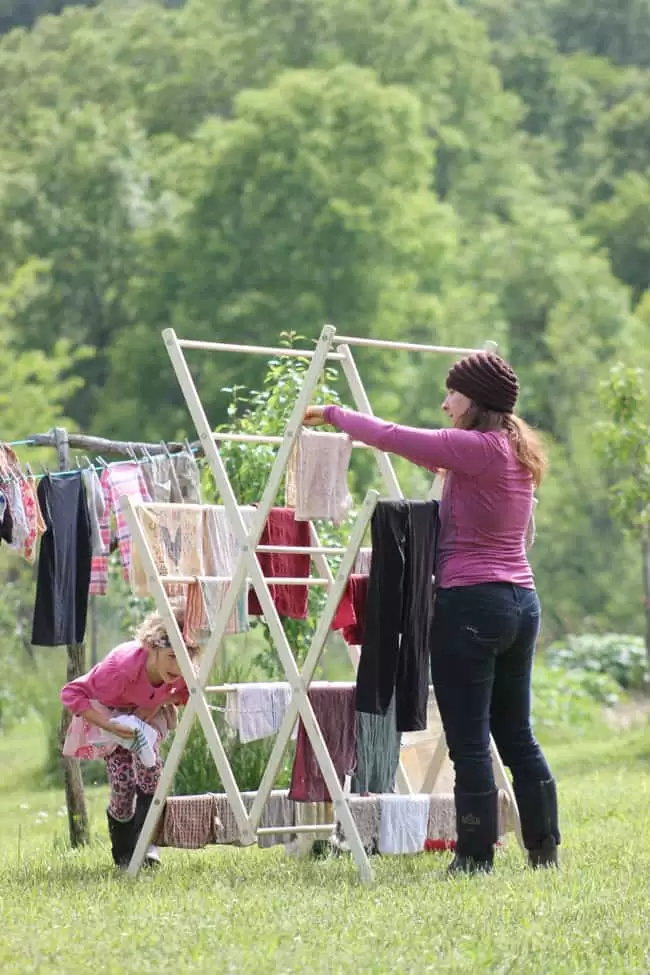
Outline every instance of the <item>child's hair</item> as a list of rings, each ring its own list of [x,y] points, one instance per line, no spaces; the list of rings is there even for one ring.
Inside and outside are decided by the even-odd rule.
[[[160,613],[154,612],[147,615],[136,631],[135,638],[148,648],[154,649],[163,648],[170,648],[172,645],[168,635],[166,624]],[[191,659],[195,659],[200,654],[200,646],[196,641],[189,639],[184,639],[185,644]],[[179,628],[183,633],[185,614],[183,608],[175,608],[174,613]]]

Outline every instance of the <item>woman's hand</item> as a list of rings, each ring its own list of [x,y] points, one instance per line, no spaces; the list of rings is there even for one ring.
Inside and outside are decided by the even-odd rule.
[[[327,424],[324,415],[325,406],[312,405],[307,408],[303,421],[303,425],[308,426],[317,426]]]

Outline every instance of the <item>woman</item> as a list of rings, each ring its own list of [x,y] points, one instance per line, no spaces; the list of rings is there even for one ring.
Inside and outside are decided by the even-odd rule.
[[[455,772],[455,796],[458,840],[451,874],[491,870],[498,831],[497,794],[490,752],[490,732],[504,762],[511,770],[530,866],[557,865],[557,847],[560,841],[555,781],[531,728],[531,680],[533,659],[540,623],[540,608],[526,551],[526,535],[532,515],[533,493],[544,473],[545,461],[538,437],[514,412],[520,386],[513,369],[494,353],[475,353],[456,363],[448,372],[443,410],[453,425],[451,429],[427,430],[405,427],[333,406],[310,406],[305,417],[306,426],[328,423],[371,446],[399,455],[429,470],[447,471],[440,509],[440,529],[431,656],[433,687]]]

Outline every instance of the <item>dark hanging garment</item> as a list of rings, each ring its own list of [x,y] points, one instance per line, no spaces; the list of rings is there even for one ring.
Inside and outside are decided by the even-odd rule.
[[[365,632],[358,669],[356,705],[358,711],[385,716],[394,694],[397,732],[426,730],[429,677],[430,634],[433,604],[433,578],[439,529],[438,501],[381,501],[376,507],[371,521],[372,557],[368,586]]]
[[[5,540],[7,544],[11,544],[13,540],[13,518],[7,498],[4,492],[0,492],[0,540]]]
[[[47,529],[41,540],[33,624],[32,643],[37,646],[59,646],[84,642],[91,569],[91,532],[89,512],[81,474],[61,477],[46,476],[39,482],[37,494]]]

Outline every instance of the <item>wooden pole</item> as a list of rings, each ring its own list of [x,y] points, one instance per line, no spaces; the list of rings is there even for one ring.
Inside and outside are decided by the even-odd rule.
[[[73,849],[85,845],[89,842],[89,825],[80,763],[78,759],[61,756],[70,838]],[[73,680],[85,673],[85,652],[84,643],[67,645],[67,681]],[[53,432],[57,455],[59,470],[69,470],[69,444],[67,432],[62,428],[55,428]],[[70,712],[63,708],[59,728],[59,739],[61,750],[71,719]]]

